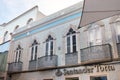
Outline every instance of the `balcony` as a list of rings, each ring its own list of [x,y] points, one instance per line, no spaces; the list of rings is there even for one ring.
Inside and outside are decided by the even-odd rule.
[[[8,66],[8,72],[17,72],[22,71],[22,64],[24,63],[20,62],[11,62],[13,63],[9,63]]]
[[[78,53],[76,52],[74,53],[69,53],[65,54],[65,65],[73,65],[78,64]]]
[[[117,45],[118,55],[120,58],[120,43],[117,43]]]
[[[57,55],[53,55],[51,56],[45,56],[38,58],[38,66],[37,64],[39,70],[41,68],[56,67],[57,66],[58,60],[58,56]]]
[[[111,46],[108,44],[104,44],[102,45],[98,45],[92,46],[82,49],[81,50],[81,63],[84,64],[96,63],[110,61],[112,60],[112,55]]]
[[[37,60],[33,60],[29,61],[29,70],[33,70],[37,69]]]

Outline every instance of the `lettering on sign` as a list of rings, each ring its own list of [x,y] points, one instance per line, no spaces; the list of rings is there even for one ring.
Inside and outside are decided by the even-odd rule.
[[[91,66],[86,66],[81,69],[82,68],[76,68],[68,69],[64,68],[66,69],[62,69],[62,71],[59,69],[57,70],[55,74],[57,75],[55,76],[68,75],[80,74],[89,73],[93,73],[94,71],[98,72],[102,72],[115,71],[115,69],[114,65],[96,65],[94,66],[93,66],[89,67]]]
[[[115,71],[115,67],[112,65],[107,65],[101,66],[103,65],[96,65],[95,68],[97,68],[97,72],[102,72],[107,71],[105,72],[110,71]]]

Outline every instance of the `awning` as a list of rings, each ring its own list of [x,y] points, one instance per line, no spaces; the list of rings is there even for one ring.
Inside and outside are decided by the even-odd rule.
[[[79,27],[82,27],[91,23],[93,23],[102,19],[104,19],[115,15],[120,14],[120,0],[84,0],[83,11],[82,9],[82,14],[80,22]]]

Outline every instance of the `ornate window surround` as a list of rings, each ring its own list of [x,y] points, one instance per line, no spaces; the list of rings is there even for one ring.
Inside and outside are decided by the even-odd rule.
[[[30,58],[31,62],[33,60],[37,60],[38,47],[39,44],[36,39],[35,39],[32,44],[31,47],[31,60]]]
[[[76,44],[77,40],[76,39],[76,31],[74,31],[71,27],[66,35],[66,42],[67,46],[66,44],[67,49],[67,53],[73,53],[77,51],[77,50],[76,46],[77,48]]]
[[[67,43],[67,34],[70,28],[72,28],[76,33],[75,32],[76,38],[76,52],[79,52],[80,50],[80,46],[78,45],[81,45],[77,43],[80,41],[79,37],[80,39],[80,35],[79,32],[80,34],[79,30],[78,30],[76,25],[70,24],[69,25],[65,30],[63,34],[63,47],[62,45],[63,49],[63,52],[67,53],[67,45],[66,47]],[[71,53],[72,53],[72,52],[71,51]]]
[[[20,45],[19,44],[15,51],[15,62],[20,62],[21,61],[21,57],[23,49],[23,47],[22,49]]]
[[[45,56],[50,56],[48,55],[52,56],[54,53],[54,38],[50,35],[49,35],[45,42]]]

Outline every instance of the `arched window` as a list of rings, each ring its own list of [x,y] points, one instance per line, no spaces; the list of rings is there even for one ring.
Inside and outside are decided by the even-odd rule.
[[[70,27],[69,31],[66,36],[68,37],[66,37],[67,43],[67,53],[72,53],[76,52],[76,32],[71,28]]]
[[[8,31],[6,31],[4,35],[3,42],[6,42],[7,41],[9,36],[8,35]]]
[[[29,24],[33,22],[33,19],[31,17],[27,22],[27,24]]]
[[[53,38],[50,34],[46,40],[46,56],[51,55],[53,55],[53,46],[54,48],[53,43]]]
[[[89,28],[88,32],[88,36],[89,40],[88,41],[90,46],[94,45],[98,45],[102,43],[102,31],[100,26],[98,25],[93,25]]]
[[[37,56],[38,48],[38,43],[35,39],[33,43],[32,42],[31,53],[31,60],[37,60]]]
[[[19,25],[17,25],[14,30],[14,31],[18,29],[19,27]]]
[[[15,58],[15,62],[20,62],[21,58],[22,49],[20,45],[18,45],[17,49],[16,47],[15,56],[16,54]]]

